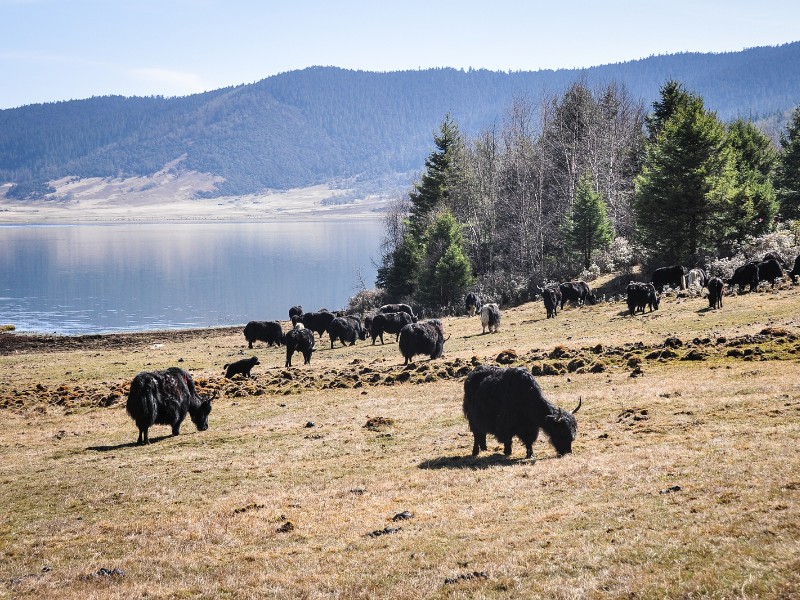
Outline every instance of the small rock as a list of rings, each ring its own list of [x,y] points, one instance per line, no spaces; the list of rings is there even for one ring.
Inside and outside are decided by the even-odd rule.
[[[396,522],[398,521],[411,519],[413,516],[411,512],[407,511],[402,511],[404,512],[397,513],[392,519],[392,521]]]
[[[681,491],[682,487],[678,485],[674,485],[666,489],[659,492],[661,494],[666,494]]]
[[[394,534],[400,532],[402,528],[397,528],[387,527],[381,530],[376,530],[367,534],[367,536],[372,538],[379,537],[383,535]]]
[[[473,571],[475,572],[465,574],[461,574],[455,577],[451,578],[446,578],[444,582],[446,586],[457,583],[461,581],[466,581],[476,579],[488,579],[488,574],[484,572],[478,571]]]
[[[683,346],[683,342],[678,338],[674,336],[672,336],[665,339],[664,346],[668,348],[677,348]]]
[[[288,520],[275,530],[280,533],[287,533],[292,531],[296,528],[292,521]]]
[[[313,421],[309,421],[305,424],[305,428],[312,428],[316,426],[316,425]]]

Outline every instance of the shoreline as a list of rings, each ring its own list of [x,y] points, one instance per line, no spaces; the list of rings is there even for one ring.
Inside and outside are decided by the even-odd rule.
[[[381,220],[389,203],[388,196],[372,195],[335,202],[337,196],[352,190],[335,190],[325,184],[306,188],[242,196],[223,196],[206,199],[195,199],[184,189],[181,193],[149,195],[124,191],[109,192],[107,184],[93,193],[76,194],[68,200],[47,199],[26,201],[11,200],[0,194],[0,226],[94,224],[146,224],[162,222],[169,223],[290,222],[321,220]]]
[[[171,342],[210,338],[237,334],[242,332],[243,325],[234,325],[230,326],[211,326],[202,328],[168,329],[75,334],[44,333],[5,331],[0,332],[0,356],[28,352],[54,352],[79,349],[92,350],[114,348],[122,346],[145,345],[167,341]]]

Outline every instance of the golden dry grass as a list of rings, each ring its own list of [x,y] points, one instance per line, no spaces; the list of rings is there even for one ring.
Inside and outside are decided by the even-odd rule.
[[[310,365],[283,370],[284,351],[259,345],[250,352],[239,332],[221,331],[195,338],[170,335],[113,347],[0,355],[0,397],[5,399],[0,447],[0,596],[47,598],[506,598],[792,598],[800,595],[800,439],[799,288],[781,290],[726,298],[723,311],[705,311],[705,300],[667,298],[658,312],[634,318],[621,316],[621,302],[568,310],[547,321],[540,302],[504,311],[500,334],[481,335],[478,319],[445,319],[448,340],[444,360],[420,359],[406,371],[395,344],[330,349],[326,336]],[[574,454],[558,459],[544,437],[535,446],[536,462],[523,461],[524,449],[517,441],[510,460],[491,439],[488,454],[471,459],[472,440],[461,412],[463,374],[476,362],[491,362],[505,349],[527,366],[570,362],[568,358],[550,358],[557,345],[569,356],[605,362],[603,373],[569,372],[539,378],[549,400],[570,409],[583,397]],[[188,420],[178,438],[156,425],[148,447],[135,447],[136,429],[119,398],[136,371],[177,365],[191,370],[204,389],[220,389],[208,430],[199,434]],[[222,364],[253,353],[261,359],[253,382],[221,380]],[[646,358],[671,335],[685,342],[671,359]],[[694,349],[704,360],[681,360]],[[103,568],[123,573],[96,575]],[[393,521],[404,510],[412,517]],[[630,377],[637,364],[643,375]]]

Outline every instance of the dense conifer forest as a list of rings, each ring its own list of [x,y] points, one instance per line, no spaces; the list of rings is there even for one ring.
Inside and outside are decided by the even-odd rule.
[[[705,106],[725,122],[740,118],[761,122],[775,140],[800,96],[800,41],[784,45],[720,54],[683,53],[578,70],[523,72],[442,69],[381,73],[353,71],[330,67],[314,67],[273,76],[258,82],[185,97],[96,97],[0,110],[0,181],[20,184],[13,193],[20,198],[34,198],[48,192],[47,182],[62,177],[147,175],[180,158],[179,168],[204,172],[225,177],[216,194],[237,194],[295,187],[346,178],[367,181],[392,173],[418,174],[430,149],[431,137],[445,114],[450,114],[464,135],[476,135],[500,122],[515,103],[524,98],[533,105],[544,105],[562,96],[576,82],[595,92],[612,84],[626,89],[626,96],[647,107],[657,99],[663,82],[673,78],[704,99]],[[532,115],[534,128],[540,115]]]

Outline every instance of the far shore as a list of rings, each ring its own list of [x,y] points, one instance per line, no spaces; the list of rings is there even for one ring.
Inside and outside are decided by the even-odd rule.
[[[195,199],[185,190],[173,196],[149,196],[133,193],[111,193],[106,186],[92,194],[74,194],[67,200],[43,200],[20,201],[9,200],[0,193],[0,225],[95,224],[174,222],[187,223],[303,221],[326,219],[347,220],[380,220],[387,206],[387,198],[376,195],[353,199],[339,204],[332,202],[342,191],[321,185],[302,189],[269,192],[245,196]]]

